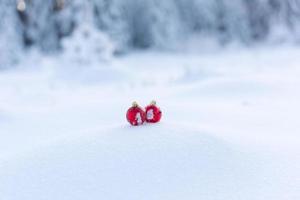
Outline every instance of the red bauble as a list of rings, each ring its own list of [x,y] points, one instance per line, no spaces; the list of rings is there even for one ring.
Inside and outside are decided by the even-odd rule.
[[[146,121],[149,123],[156,123],[160,121],[162,114],[162,113],[159,107],[156,106],[156,102],[154,101],[153,101],[145,108],[146,116]]]
[[[135,102],[134,102],[131,108],[128,109],[126,116],[127,120],[131,125],[136,126],[142,125],[145,121],[146,117],[146,115],[143,109],[139,107],[137,103]]]

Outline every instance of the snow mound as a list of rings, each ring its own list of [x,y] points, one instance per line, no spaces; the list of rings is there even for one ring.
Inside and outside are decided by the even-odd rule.
[[[0,174],[1,197],[7,199],[34,199],[38,197],[42,199],[109,199],[162,199],[162,197],[169,199],[195,199],[199,198],[214,199],[216,189],[220,198],[240,199],[245,192],[253,192],[258,188],[244,186],[243,181],[255,180],[259,177],[252,172],[259,166],[249,159],[245,159],[245,155],[224,142],[197,130],[192,130],[172,124],[148,125],[141,127],[120,126],[85,134],[72,139],[65,139],[38,150],[32,154],[16,160],[17,163],[8,163],[3,165]],[[2,175],[4,171],[6,176]]]

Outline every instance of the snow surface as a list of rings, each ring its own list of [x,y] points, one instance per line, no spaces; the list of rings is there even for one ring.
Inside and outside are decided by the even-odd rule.
[[[137,53],[100,64],[78,64],[59,58],[30,56],[19,68],[0,72],[0,199],[6,200],[101,199],[155,199],[255,200],[264,199],[293,200],[300,199],[300,130],[299,126],[300,100],[300,49],[295,47],[240,49],[231,49],[200,54],[196,52],[182,53],[161,53],[153,52]],[[143,106],[153,99],[157,101],[163,112],[162,123],[131,128],[125,119],[125,114],[132,101],[136,100]]]

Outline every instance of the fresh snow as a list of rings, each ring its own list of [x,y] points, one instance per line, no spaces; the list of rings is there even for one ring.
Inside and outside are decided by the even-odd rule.
[[[58,56],[58,59],[30,55],[17,68],[0,72],[0,200],[48,200],[125,199],[132,200],[157,199],[254,200],[300,200],[300,130],[299,126],[300,100],[300,49],[295,47],[263,48],[255,48],[251,50],[241,49],[231,49],[200,54],[196,52],[183,53],[151,52],[137,53],[100,63],[77,63]],[[126,110],[131,106],[132,101],[136,100],[143,106],[147,105],[152,99],[156,100],[163,113],[162,122],[132,128],[125,119]]]

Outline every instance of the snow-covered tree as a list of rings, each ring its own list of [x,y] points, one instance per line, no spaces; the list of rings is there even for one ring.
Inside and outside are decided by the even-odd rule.
[[[18,0],[17,5],[24,1],[25,9],[18,9],[19,18],[23,25],[23,35],[25,47],[26,46],[36,45],[44,51],[51,51],[59,49],[59,42],[61,38],[70,34],[74,27],[74,20],[73,13],[76,13],[74,7],[70,6],[71,4],[69,1],[61,0]]]
[[[64,56],[68,58],[69,60],[86,64],[93,63],[98,61],[109,60],[113,54],[115,50],[115,46],[106,33],[97,29],[95,25],[95,19],[93,13],[93,6],[88,0],[77,5],[80,8],[77,13],[78,17],[76,21],[78,23],[70,37],[63,38],[62,44]]]
[[[164,48],[170,46],[179,37],[181,30],[181,26],[179,19],[178,10],[174,1],[175,0],[167,0],[163,1],[157,0],[150,0],[146,1],[140,0],[129,0],[126,9],[127,13],[126,14],[130,32],[130,44],[134,47],[139,47],[143,48],[150,47],[157,47]]]
[[[12,61],[15,53],[12,52],[33,46],[44,52],[59,51],[66,48],[66,41],[71,41],[79,31],[88,28],[93,34],[97,32],[105,38],[100,45],[102,49],[108,41],[113,41],[116,51],[127,51],[133,48],[170,48],[181,38],[187,38],[195,33],[201,37],[207,36],[216,38],[222,45],[235,40],[248,44],[265,41],[270,37],[279,37],[277,32],[283,32],[280,37],[285,38],[300,40],[300,0],[172,0],[0,0],[0,35],[1,65],[4,65],[4,59]],[[89,48],[85,43],[81,43],[85,48]],[[94,48],[92,44],[90,48]]]
[[[20,26],[16,15],[15,14],[15,3],[10,0],[0,0],[1,5],[0,8],[0,69],[5,68],[10,65],[17,62],[18,60],[18,55],[19,55],[22,48],[22,42]]]

